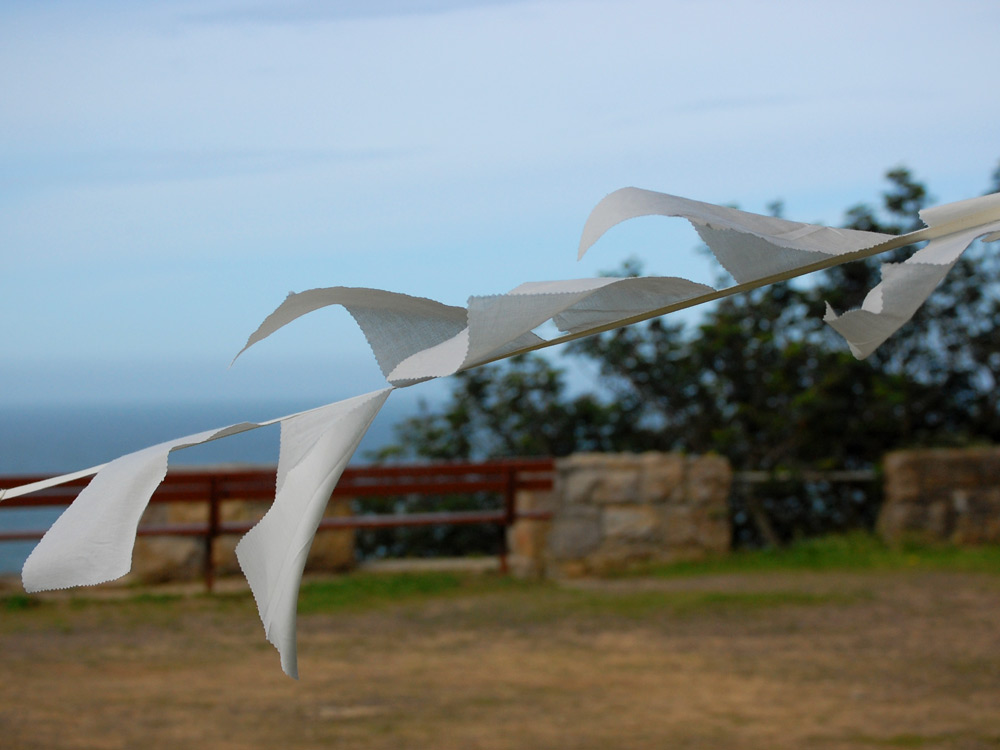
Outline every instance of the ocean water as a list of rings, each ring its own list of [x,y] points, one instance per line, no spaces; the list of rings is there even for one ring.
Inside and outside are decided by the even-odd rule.
[[[0,475],[59,474],[87,468],[163,441],[243,421],[262,421],[316,406],[315,403],[275,402],[266,404],[216,403],[60,406],[0,406]],[[223,464],[272,465],[277,464],[280,429],[277,424],[268,427],[171,453],[170,466]],[[354,463],[363,463],[365,455],[392,441],[394,424],[412,411],[412,403],[390,399],[372,426],[355,455]],[[62,511],[58,508],[32,509],[5,508],[0,502],[0,530],[46,529]],[[0,576],[18,572],[36,542],[0,542]]]

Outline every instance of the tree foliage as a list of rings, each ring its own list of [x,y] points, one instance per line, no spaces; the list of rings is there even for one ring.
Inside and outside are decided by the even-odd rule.
[[[992,246],[971,247],[915,317],[866,361],[856,361],[834,331],[821,322],[827,301],[838,311],[857,306],[879,279],[881,258],[837,266],[803,283],[784,282],[719,301],[692,330],[665,317],[574,342],[566,348],[570,357],[587,360],[600,371],[605,393],[569,396],[564,370],[543,356],[529,355],[457,375],[449,402],[440,412],[427,409],[397,427],[398,443],[382,457],[402,455],[434,459],[563,454],[584,450],[676,450],[723,453],[740,469],[871,467],[885,451],[902,446],[963,444],[976,441],[1000,441],[1000,412],[995,394],[1000,383],[1000,256]],[[896,235],[922,227],[917,212],[930,202],[928,189],[903,167],[889,171],[880,211],[861,203],[847,210],[847,227]],[[641,267],[631,260],[619,274],[641,274]],[[891,261],[904,260],[913,247],[896,251]],[[1000,166],[992,188],[1000,192]]]
[[[416,457],[429,459],[486,458],[548,455],[560,456],[581,450],[615,450],[621,443],[619,437],[624,425],[631,429],[631,415],[619,404],[605,402],[590,394],[574,397],[568,395],[564,370],[552,365],[547,358],[537,355],[523,355],[502,362],[457,374],[450,398],[443,411],[434,413],[423,403],[419,415],[405,420],[396,426],[397,443],[380,451],[379,458]]]
[[[1000,443],[1000,254],[996,245],[977,244],[968,250],[915,317],[866,361],[856,361],[838,335],[821,321],[827,301],[839,312],[856,306],[879,281],[881,262],[905,260],[915,248],[903,248],[886,257],[842,265],[799,282],[786,282],[720,300],[692,328],[663,317],[568,344],[565,355],[598,369],[602,386],[600,394],[569,395],[564,371],[544,356],[530,355],[458,375],[449,401],[440,412],[427,409],[397,427],[398,444],[382,455],[436,459],[565,454],[575,451],[677,451],[723,453],[737,469],[776,470],[873,467],[887,451],[905,447]],[[927,188],[902,166],[886,173],[888,186],[877,209],[862,203],[847,209],[845,227],[894,234],[920,229],[919,210],[932,202]],[[619,276],[642,273],[633,261],[618,271]],[[1000,192],[1000,167],[996,168],[991,192]]]

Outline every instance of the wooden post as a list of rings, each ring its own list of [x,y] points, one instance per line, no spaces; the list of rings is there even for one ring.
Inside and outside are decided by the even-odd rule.
[[[208,593],[212,593],[214,588],[215,569],[214,560],[214,541],[219,532],[220,518],[220,495],[217,479],[213,478],[209,483],[209,511],[208,526],[205,538],[205,551],[204,570],[206,589]]]
[[[512,527],[516,519],[517,468],[507,466],[505,471],[504,514],[500,551],[500,573],[506,576],[509,572],[508,557],[509,553],[508,544],[509,531]]]

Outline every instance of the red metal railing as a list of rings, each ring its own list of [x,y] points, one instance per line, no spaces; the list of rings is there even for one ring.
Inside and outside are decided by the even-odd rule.
[[[519,511],[515,505],[518,490],[551,490],[553,483],[554,462],[550,458],[493,461],[478,463],[451,463],[355,467],[347,467],[332,495],[336,499],[368,496],[441,495],[487,492],[497,493],[503,504],[495,510],[463,511],[410,514],[377,514],[324,518],[319,529],[351,529],[438,525],[491,524],[503,527],[499,557],[501,570],[507,573],[506,529],[519,519],[548,520],[552,515],[545,511]],[[207,523],[139,525],[138,534],[144,536],[186,536],[203,537],[205,546],[204,578],[209,592],[213,588],[215,577],[213,554],[214,540],[221,535],[247,533],[255,521],[221,521],[220,503],[231,500],[273,501],[276,473],[274,468],[218,468],[203,470],[179,469],[170,471],[151,499],[151,503],[208,503]],[[28,495],[3,501],[0,509],[69,505],[90,479],[86,478]],[[0,542],[41,539],[44,529],[0,532]],[[0,488],[13,487],[47,478],[43,476],[0,476]]]

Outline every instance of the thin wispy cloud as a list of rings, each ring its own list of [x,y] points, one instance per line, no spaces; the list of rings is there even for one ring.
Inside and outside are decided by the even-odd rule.
[[[219,8],[210,11],[185,13],[186,20],[205,23],[308,24],[325,22],[405,16],[433,15],[478,8],[538,2],[540,0],[385,0],[381,2],[366,2],[362,0],[354,0],[347,2],[322,2],[315,0],[306,0],[299,2],[265,3]]]
[[[309,149],[207,150],[116,150],[0,156],[0,172],[5,174],[5,187],[10,190],[27,190],[66,186],[145,184],[209,180],[254,175],[272,175],[299,169],[372,162],[389,162],[412,155],[412,151],[393,149],[360,149],[350,150]]]

